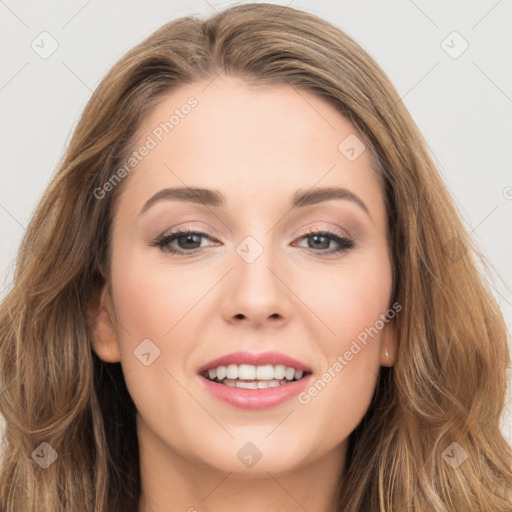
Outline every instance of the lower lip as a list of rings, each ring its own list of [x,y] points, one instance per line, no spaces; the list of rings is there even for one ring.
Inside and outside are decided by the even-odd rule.
[[[233,406],[245,409],[256,410],[265,409],[276,406],[297,395],[307,386],[311,379],[312,373],[298,381],[295,381],[270,388],[251,389],[232,387],[211,381],[200,375],[199,377],[206,389],[215,397]]]

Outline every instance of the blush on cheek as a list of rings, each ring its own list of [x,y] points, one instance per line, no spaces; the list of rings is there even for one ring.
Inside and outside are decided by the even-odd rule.
[[[318,316],[326,327],[326,335],[330,331],[332,335],[345,342],[354,338],[366,329],[372,327],[381,314],[385,314],[387,308],[388,290],[373,288],[367,284],[366,280],[359,280],[342,276],[336,280],[332,276],[324,282],[315,280],[315,285],[322,293],[308,294],[304,291],[301,296],[312,312],[318,312]]]

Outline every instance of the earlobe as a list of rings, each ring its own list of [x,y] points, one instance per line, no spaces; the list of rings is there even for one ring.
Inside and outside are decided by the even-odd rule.
[[[121,361],[118,337],[114,321],[115,316],[113,310],[111,296],[108,285],[105,283],[100,290],[93,294],[89,303],[88,318],[89,326],[91,334],[91,341],[93,350],[103,361],[112,363]]]
[[[390,367],[394,365],[396,361],[397,355],[397,343],[398,345],[395,323],[392,319],[384,328],[381,339],[380,356],[380,362],[381,366],[386,366]]]

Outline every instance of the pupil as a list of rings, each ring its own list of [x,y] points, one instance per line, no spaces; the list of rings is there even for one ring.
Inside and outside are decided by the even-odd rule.
[[[199,236],[195,234],[188,234],[180,237],[180,241],[184,239],[185,239],[185,244],[190,243],[198,243],[197,240],[194,242],[193,238]],[[187,248],[191,248],[189,247],[184,247]],[[180,245],[182,245],[181,242]]]
[[[329,240],[327,239],[326,239],[325,235],[313,235],[314,242],[316,243],[318,240],[323,238],[324,239],[324,243],[320,245],[323,246],[320,248],[327,248],[329,244]],[[314,248],[318,248],[318,245],[317,247]]]

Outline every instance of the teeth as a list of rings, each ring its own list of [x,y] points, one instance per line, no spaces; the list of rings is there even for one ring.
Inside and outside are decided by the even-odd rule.
[[[261,389],[271,387],[276,387],[285,384],[287,380],[283,379],[282,381],[277,380],[261,381],[251,380],[253,381],[244,381],[236,379],[224,379],[222,383],[227,385],[231,387],[235,387],[249,389]]]
[[[231,364],[226,366],[220,366],[216,368],[208,370],[208,377],[213,381],[216,377],[219,381],[226,380],[226,381],[239,379],[246,381],[269,381],[286,379],[290,381],[295,379],[298,380],[303,376],[304,372],[291,367],[286,367],[283,365],[268,365],[256,366],[248,364]]]
[[[230,365],[228,365],[226,369],[226,377],[229,379],[237,379],[238,377],[238,365],[232,364]]]
[[[287,367],[285,371],[285,378],[288,380],[293,380],[295,376],[295,369],[290,367]]]
[[[272,387],[276,387],[285,384],[289,381],[296,380],[300,380],[304,374],[304,370],[297,370],[292,367],[286,367],[283,365],[268,365],[256,366],[248,364],[232,364],[225,366],[210,369],[202,374],[211,380],[219,382],[228,386],[249,389],[262,389]]]
[[[238,368],[238,377],[239,379],[248,380],[252,380],[256,379],[256,367],[252,365],[246,364],[241,364]]]
[[[224,366],[220,366],[217,368],[213,370],[216,371],[217,376],[216,374],[217,379],[221,380],[225,378],[226,376],[226,367]]]
[[[277,379],[283,379],[285,376],[286,367],[283,365],[276,365],[274,368],[274,378]]]
[[[256,367],[256,378],[259,380],[270,380],[274,378],[274,367],[271,365],[266,365],[264,366],[260,366]]]
[[[243,382],[245,381],[238,380],[236,383],[236,387],[240,388],[253,389],[257,389],[258,387],[258,383],[255,381]]]
[[[257,386],[259,388],[277,387],[278,386],[284,384],[284,382],[280,382],[279,380],[272,380],[268,381],[258,381]]]

